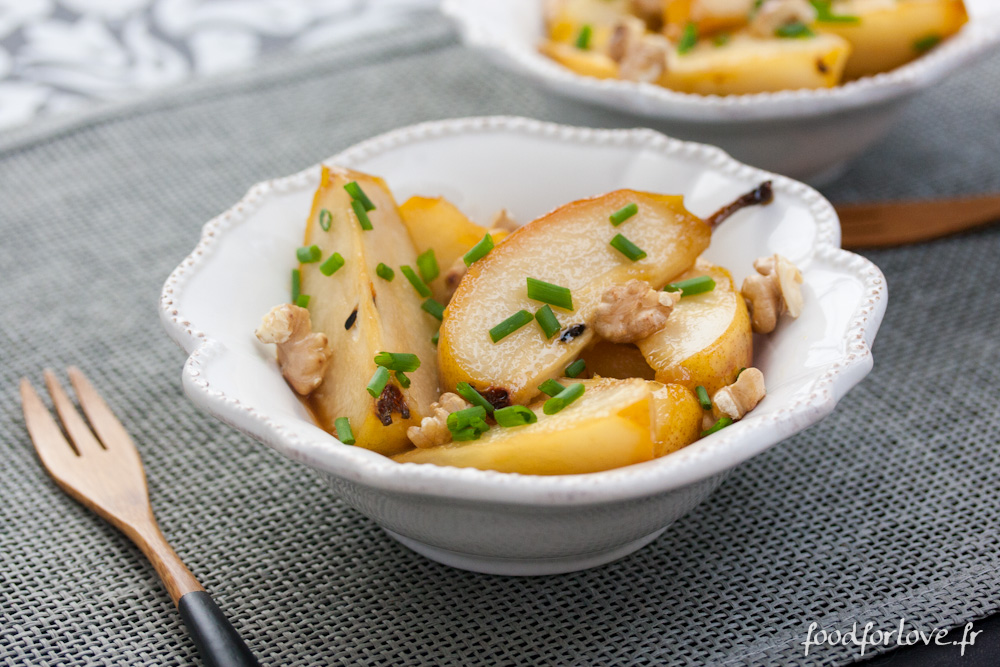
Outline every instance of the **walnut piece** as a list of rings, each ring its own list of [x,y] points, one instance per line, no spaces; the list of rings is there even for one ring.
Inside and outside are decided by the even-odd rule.
[[[419,448],[428,448],[446,444],[452,440],[451,432],[447,427],[447,418],[452,413],[470,407],[469,403],[456,394],[452,393],[446,393],[441,395],[438,402],[432,403],[430,407],[430,415],[422,419],[420,426],[410,426],[407,430],[407,435],[413,444]]]
[[[808,0],[765,0],[750,22],[749,29],[754,35],[764,38],[773,38],[780,28],[793,23],[800,23],[809,26],[816,18],[817,14],[816,10]]]
[[[488,232],[492,234],[497,231],[503,231],[509,233],[518,229],[520,225],[513,218],[506,209],[502,209],[493,216]]]
[[[680,292],[664,292],[654,289],[646,282],[639,280],[631,280],[627,283],[613,286],[605,291],[597,308],[595,320],[593,326],[598,336],[610,342],[619,343],[631,343],[644,339],[663,328],[673,308],[681,297]]]
[[[753,264],[759,275],[753,275],[744,280],[741,292],[750,310],[753,331],[762,334],[771,332],[776,328],[779,316],[786,312],[794,319],[801,314],[804,302],[801,287],[803,276],[794,264],[779,254],[768,257],[758,258]]]
[[[659,79],[667,67],[667,54],[671,47],[670,43],[664,36],[646,32],[644,22],[636,17],[623,17],[615,26],[608,47],[609,56],[619,64],[619,77],[628,80],[651,83]]]
[[[332,353],[325,334],[311,332],[311,318],[308,310],[291,304],[284,304],[275,307],[265,315],[256,333],[257,338],[264,343],[277,345],[278,363],[284,377],[296,392],[302,395],[307,395],[313,391],[322,383],[324,374]]]
[[[736,421],[740,419],[757,405],[766,396],[766,391],[763,373],[755,368],[745,368],[734,383],[717,391],[712,398],[713,412],[716,418],[728,417]]]

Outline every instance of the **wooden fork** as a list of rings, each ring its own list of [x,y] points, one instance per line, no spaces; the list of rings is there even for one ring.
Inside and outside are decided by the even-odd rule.
[[[27,379],[23,378],[20,385],[23,411],[28,431],[44,467],[65,492],[119,529],[140,548],[152,564],[178,609],[207,667],[236,667],[257,666],[258,662],[235,629],[167,542],[155,520],[148,496],[145,473],[138,452],[126,431],[94,388],[77,368],[70,367],[68,375],[93,432],[75,408],[52,371],[45,370],[45,380],[53,403],[72,444],[66,440],[56,422]]]

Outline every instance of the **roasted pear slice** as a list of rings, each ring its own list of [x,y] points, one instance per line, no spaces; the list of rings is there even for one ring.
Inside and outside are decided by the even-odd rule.
[[[529,406],[539,418],[536,423],[510,428],[494,426],[477,440],[468,442],[455,442],[432,448],[412,450],[394,457],[398,462],[431,463],[443,466],[465,467],[537,475],[572,474],[602,471],[652,459],[655,455],[656,409],[653,399],[654,384],[637,380],[584,380],[585,394],[555,415],[544,415],[542,400]],[[576,381],[565,379],[564,384]]]
[[[815,24],[817,30],[838,35],[852,44],[852,51],[844,72],[844,78],[850,79],[877,74],[900,66],[914,59],[939,42],[956,33],[969,19],[963,0],[902,0],[888,3],[884,0],[837,0],[832,3],[831,15],[857,17],[856,21],[844,20],[832,22],[826,21]]]
[[[623,190],[567,204],[519,229],[483,258],[474,263],[452,299],[444,317],[439,344],[439,367],[444,390],[451,390],[462,380],[482,391],[506,392],[512,402],[524,404],[538,393],[537,386],[546,379],[562,374],[562,369],[593,341],[592,321],[603,294],[609,287],[637,278],[657,287],[691,267],[700,253],[709,245],[712,227],[742,206],[770,202],[770,184],[764,184],[705,221],[685,210],[682,197]],[[539,325],[531,321],[495,343],[489,330],[522,310],[534,315],[544,304],[528,297],[526,278],[534,278],[571,290],[573,310],[553,308],[561,330],[548,339]],[[646,254],[634,260],[610,244],[620,234]],[[636,212],[616,226],[610,220],[611,215],[634,204]]]
[[[655,415],[654,456],[661,457],[676,451],[694,442],[700,437],[704,412],[693,392],[687,388],[676,384],[659,385],[659,383],[649,382],[653,389],[653,402]]]
[[[639,349],[655,372],[657,380],[664,383],[676,383],[693,390],[700,385],[705,387],[709,395],[731,383],[741,368],[752,366],[752,334],[750,320],[744,299],[736,289],[728,270],[699,260],[694,268],[678,277],[675,281],[709,275],[715,282],[715,288],[708,292],[681,298],[670,315],[664,328],[638,343]]]
[[[595,376],[624,379],[629,378],[655,379],[655,371],[649,366],[640,350],[633,344],[619,344],[606,341],[599,341],[583,352],[580,357],[586,361],[586,369]]]
[[[308,305],[314,330],[327,335],[333,354],[320,387],[309,396],[310,405],[322,428],[335,433],[334,422],[338,417],[348,417],[358,445],[390,456],[409,447],[406,428],[419,422],[438,395],[435,351],[431,340],[438,322],[421,308],[422,298],[399,270],[403,264],[416,269],[416,253],[389,190],[381,180],[361,173],[324,167],[306,227],[304,246],[317,245],[322,253],[319,261],[301,264],[301,293],[310,296]],[[411,386],[406,389],[394,375],[377,398],[370,395],[365,387],[376,372],[374,357],[380,351],[417,354],[421,368],[407,375]],[[376,207],[366,213],[372,229],[364,230],[345,185],[354,181]],[[382,262],[396,271],[392,282],[378,276],[375,269]],[[330,275],[327,260],[336,252],[344,259],[343,265]]]

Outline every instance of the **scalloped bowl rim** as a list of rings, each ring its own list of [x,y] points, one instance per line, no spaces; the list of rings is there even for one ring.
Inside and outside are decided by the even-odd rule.
[[[352,146],[324,163],[346,165],[414,141],[481,131],[507,131],[577,143],[633,145],[690,160],[700,167],[753,181],[772,179],[776,193],[795,198],[806,205],[818,225],[812,258],[836,263],[864,286],[863,295],[850,317],[848,352],[811,383],[811,394],[761,419],[748,418],[664,458],[608,471],[576,475],[538,476],[411,463],[401,464],[362,448],[343,445],[313,424],[306,438],[232,396],[215,389],[207,378],[213,359],[226,353],[225,345],[197,328],[183,313],[184,286],[224,240],[227,230],[245,220],[270,194],[312,186],[318,181],[318,164],[291,176],[255,184],[235,206],[205,224],[197,247],[167,278],[160,300],[160,317],[169,335],[189,353],[181,379],[186,393],[201,408],[286,455],[324,473],[390,492],[509,504],[581,505],[627,500],[671,491],[722,473],[822,419],[833,410],[840,398],[870,372],[873,362],[870,347],[885,311],[887,291],[883,273],[869,260],[839,248],[840,229],[834,208],[817,191],[802,183],[739,163],[719,148],[673,139],[649,129],[603,130],[566,126],[517,117],[491,116],[428,122],[394,130]]]
[[[1000,13],[973,16],[960,32],[919,58],[893,70],[825,89],[806,89],[722,96],[678,92],[654,84],[615,79],[599,79],[577,74],[532,49],[506,43],[476,16],[473,3],[466,0],[442,0],[441,11],[456,23],[463,39],[467,44],[500,56],[504,64],[540,82],[555,85],[563,93],[628,110],[641,116],[706,122],[815,116],[868,106],[912,94],[936,83],[953,71],[1000,43]]]

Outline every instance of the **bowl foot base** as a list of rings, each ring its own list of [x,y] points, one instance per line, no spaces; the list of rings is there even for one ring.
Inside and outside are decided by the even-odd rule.
[[[459,552],[435,547],[412,539],[386,529],[388,534],[411,550],[434,561],[456,568],[480,573],[511,576],[538,576],[568,573],[597,567],[624,557],[647,545],[661,535],[667,529],[663,528],[648,535],[623,545],[606,550],[578,555],[542,558],[508,558],[483,556]]]

